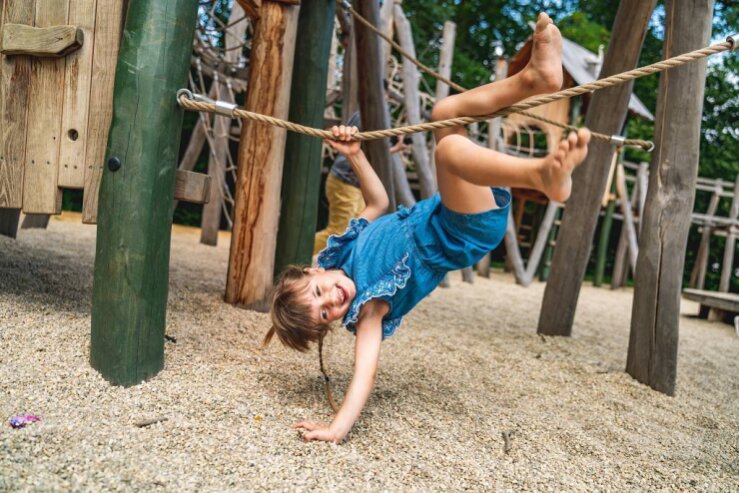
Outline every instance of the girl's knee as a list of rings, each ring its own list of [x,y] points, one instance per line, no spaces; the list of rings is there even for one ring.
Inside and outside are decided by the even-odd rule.
[[[457,134],[451,134],[442,138],[437,142],[435,150],[435,163],[438,168],[444,168],[452,172],[455,164],[455,157],[458,152],[460,143],[467,140],[465,137]]]
[[[435,103],[435,104],[432,110],[431,117],[432,121],[439,121],[448,119],[456,117],[456,103],[455,105],[453,97],[447,97]]]

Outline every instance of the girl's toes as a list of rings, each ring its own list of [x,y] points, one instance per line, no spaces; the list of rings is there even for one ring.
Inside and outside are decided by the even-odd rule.
[[[571,149],[573,149],[578,143],[578,137],[576,133],[574,132],[570,132],[567,138],[570,148]]]
[[[585,146],[589,143],[591,136],[591,132],[586,128],[583,128],[579,129],[577,134],[578,144],[579,147]]]
[[[558,152],[561,152],[565,154],[570,150],[570,141],[567,139],[560,141],[558,148]]]

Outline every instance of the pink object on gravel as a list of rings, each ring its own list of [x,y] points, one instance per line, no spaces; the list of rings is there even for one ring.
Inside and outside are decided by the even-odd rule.
[[[15,416],[10,418],[10,423],[9,423],[11,427],[17,429],[25,427],[28,424],[34,422],[41,421],[40,417],[33,415],[25,414],[27,415],[21,415]]]

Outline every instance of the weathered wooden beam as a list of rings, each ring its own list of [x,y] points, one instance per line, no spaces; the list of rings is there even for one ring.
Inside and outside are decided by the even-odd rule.
[[[546,286],[538,325],[539,334],[570,336],[572,329],[578,297],[587,266],[601,202],[606,186],[609,169],[606,165],[613,155],[611,143],[591,140],[586,161],[573,172],[572,194],[567,203],[558,236],[549,279]],[[656,0],[622,0],[619,5],[613,27],[611,39],[600,76],[606,76],[632,69],[636,66],[648,25]],[[628,102],[632,89],[632,84],[622,84],[595,92],[590,103],[585,124],[589,128],[595,128],[606,134],[620,134],[627,111]]]
[[[200,243],[217,246],[222,217],[225,187],[229,154],[229,133],[232,122],[232,117],[214,114],[213,132],[209,143],[211,147],[209,155],[208,168],[208,174],[211,178],[210,189],[210,201],[203,207]],[[234,4],[229,17],[228,26],[224,35],[226,50],[224,58],[225,62],[234,64],[239,61],[242,52],[241,47],[247,27],[247,22],[244,18],[244,11],[239,4]],[[220,77],[215,75],[211,89],[215,94],[215,99],[233,103],[233,92],[226,86],[221,85]]]
[[[129,4],[115,78],[114,107],[99,198],[99,215],[92,302],[91,363],[110,383],[128,386],[136,384],[157,374],[163,366],[172,218],[172,204],[183,113],[173,96],[186,82],[199,0],[139,0]]]
[[[722,270],[719,285],[719,291],[724,292],[728,292],[730,287],[735,253],[736,235],[734,228],[730,228],[726,238],[722,266]],[[729,214],[729,220],[735,221],[739,215],[739,174],[735,180],[734,195]]]
[[[701,290],[704,286],[708,260],[710,251],[710,241],[713,228],[709,225],[705,225],[702,232],[701,239],[696,257],[694,268],[691,274],[690,287]],[[722,186],[719,181],[710,199],[706,214],[708,216],[713,216],[717,209],[719,203]]]
[[[7,23],[2,26],[2,45],[0,49],[0,53],[8,56],[13,55],[23,55],[41,57],[62,57],[82,48],[84,41],[84,31],[76,26],[62,25],[40,28],[22,24]]]
[[[175,176],[175,181],[174,198],[178,201],[199,204],[205,204],[210,202],[211,192],[211,184],[212,178],[205,174],[182,170],[177,169]]]
[[[321,179],[322,140],[291,132],[287,137],[281,194],[282,200],[274,271],[276,276],[289,264],[311,264],[318,212],[318,204]],[[289,120],[294,122],[313,127],[320,126],[323,120],[328,72],[328,62],[331,45],[331,37],[334,25],[335,0],[311,0],[301,5],[296,38],[302,41],[296,45],[291,87]]]
[[[92,224],[97,222],[98,199],[108,136],[112,118],[112,104],[114,88],[115,70],[120,44],[122,25],[125,21],[125,11],[126,3],[118,0],[96,0],[95,43],[92,62],[92,77],[90,91],[90,101],[101,102],[88,116],[85,161],[84,189],[82,219],[84,224]]]
[[[384,78],[384,70],[379,37],[367,27],[360,23],[355,23],[354,27],[358,67],[358,95],[363,131],[388,128],[390,124],[390,119],[388,107],[385,101],[383,84]],[[390,210],[394,210],[396,206],[392,165],[387,138],[362,143],[369,160],[385,188],[390,201]],[[378,2],[372,1],[364,1],[356,3],[355,8],[359,14],[375,26],[379,26],[379,9]]]
[[[647,199],[639,248],[626,371],[638,381],[668,395],[674,395],[677,369],[679,314],[685,252],[690,225],[699,160],[701,118],[706,74],[706,61],[702,60],[661,74],[656,113],[655,148],[653,154]],[[697,49],[709,42],[714,0],[667,0],[666,5],[666,23],[663,56],[668,58]]]
[[[17,209],[22,208],[24,176],[26,158],[27,122],[28,105],[32,71],[32,60],[27,57],[11,57],[2,59],[2,81],[0,85],[2,115],[0,115],[1,148],[0,159],[0,208]],[[4,0],[4,21],[9,22],[32,24],[34,19],[35,7],[35,0]]]
[[[268,300],[272,287],[276,240],[280,209],[280,191],[286,134],[286,130],[246,120],[243,124],[238,157],[238,172],[235,195],[234,218],[225,299],[229,303],[260,310],[268,310]],[[260,9],[261,18],[255,23],[250,65],[260,69],[250,71],[245,109],[251,111],[284,119],[288,117],[294,50],[299,8],[265,0]],[[322,117],[323,108],[317,114]]]

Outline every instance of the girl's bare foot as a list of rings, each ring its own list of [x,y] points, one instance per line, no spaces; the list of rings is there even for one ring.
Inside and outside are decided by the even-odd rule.
[[[549,199],[558,202],[565,202],[570,196],[572,184],[571,175],[573,171],[587,156],[588,145],[591,135],[589,129],[581,128],[577,133],[571,132],[567,139],[561,142],[556,150],[543,159],[541,170],[541,191],[546,194]]]
[[[521,73],[523,83],[535,94],[555,92],[561,88],[563,80],[562,61],[562,38],[560,32],[548,15],[540,12],[533,36],[533,43],[531,56],[529,62]]]

